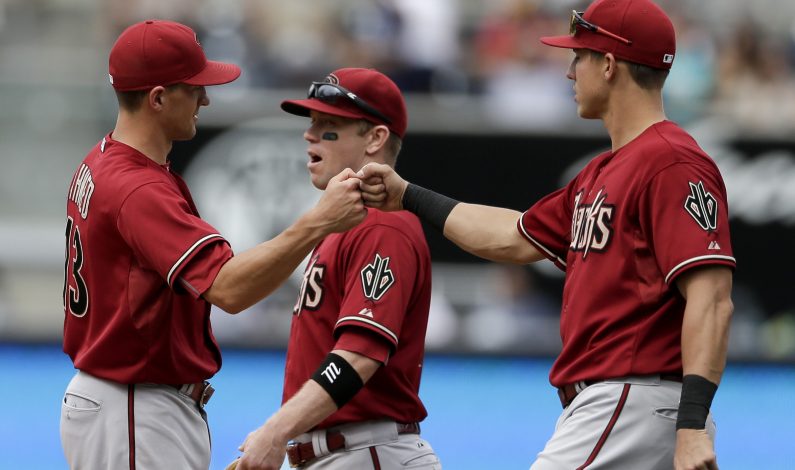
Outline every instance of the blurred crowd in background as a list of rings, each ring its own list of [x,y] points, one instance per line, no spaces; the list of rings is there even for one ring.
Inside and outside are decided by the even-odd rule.
[[[555,129],[573,118],[567,105],[572,95],[570,83],[562,79],[571,55],[539,44],[538,37],[566,33],[570,9],[584,9],[588,2],[568,0],[343,0],[334,2],[261,0],[172,0],[167,2],[147,0],[109,2],[109,34],[115,34],[132,22],[148,16],[167,17],[195,25],[209,55],[240,62],[246,72],[237,87],[289,88],[316,80],[340,65],[376,67],[394,78],[406,93],[427,93],[442,99],[462,94],[480,98],[489,117],[507,127]],[[786,1],[662,0],[660,4],[670,13],[678,33],[676,64],[666,87],[670,117],[682,123],[716,114],[748,132],[775,133],[795,130],[795,3]]]
[[[114,124],[115,100],[107,80],[107,54],[115,38],[128,25],[147,18],[164,18],[192,25],[210,58],[238,63],[245,70],[240,80],[212,92],[213,111],[199,123],[224,127],[279,110],[258,109],[259,96],[300,97],[310,82],[322,79],[330,70],[345,66],[375,67],[392,77],[409,96],[411,132],[430,127],[464,131],[485,128],[493,132],[538,133],[601,132],[599,125],[576,119],[571,82],[564,78],[572,54],[540,44],[539,36],[566,34],[571,9],[583,10],[589,2],[561,0],[0,0],[0,191],[0,338],[58,339],[61,323],[62,220],[65,186],[80,157]],[[727,134],[791,141],[795,127],[795,2],[776,0],[659,0],[672,17],[678,34],[676,59],[665,89],[668,117],[685,125],[714,122]],[[438,292],[459,292],[448,298],[435,297],[429,343],[443,349],[458,345],[471,351],[547,353],[558,347],[557,326],[558,293],[539,288],[537,269],[493,266],[470,272],[461,267],[434,267]],[[735,327],[737,349],[767,358],[795,358],[795,313],[762,316],[758,323],[739,321]],[[253,330],[244,322],[219,332],[229,343]],[[276,346],[286,337],[287,315],[273,326]],[[458,282],[469,274],[479,280]],[[435,113],[450,110],[441,120]]]
[[[156,17],[181,21],[194,27],[209,56],[241,63],[245,73],[233,86],[239,89],[294,88],[318,79],[340,65],[376,67],[393,77],[406,93],[421,93],[436,97],[441,104],[468,96],[478,98],[483,112],[503,126],[525,129],[555,129],[572,120],[569,103],[572,95],[570,84],[561,79],[571,55],[539,44],[539,36],[566,33],[570,9],[584,9],[588,2],[579,0],[340,0],[329,2],[306,0],[1,0],[0,5],[0,38],[5,61],[22,58],[26,53],[31,64],[0,72],[0,82],[97,84],[109,44],[127,26],[142,19]],[[669,117],[684,124],[706,116],[719,116],[748,133],[785,134],[795,128],[795,3],[777,0],[660,0],[660,4],[670,13],[678,33],[676,63],[666,86]]]

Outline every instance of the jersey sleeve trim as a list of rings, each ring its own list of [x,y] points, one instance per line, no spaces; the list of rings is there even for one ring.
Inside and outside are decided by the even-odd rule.
[[[201,294],[195,287],[182,277],[177,278],[181,283],[183,287],[189,290],[193,293],[195,297],[199,297]]]
[[[566,261],[561,258],[554,253],[543,245],[537,240],[529,234],[523,225],[523,218],[524,214],[522,214],[517,221],[517,226],[521,234],[532,244],[537,248],[544,252],[548,258],[552,260],[564,268],[567,266]]]
[[[217,234],[211,234],[204,237],[195,242],[174,264],[169,271],[166,279],[169,286],[173,286],[173,281],[172,279],[173,275],[180,267],[184,261],[202,245],[207,241],[214,238],[223,238],[221,235],[216,233]]]
[[[705,255],[696,257],[683,261],[673,268],[668,274],[665,279],[666,284],[687,267],[693,264],[704,264],[703,261],[712,260],[717,261],[717,264],[727,264],[732,266],[736,266],[736,260],[734,257],[723,255]]]
[[[337,321],[335,325],[335,329],[339,327],[342,323],[356,322],[360,322],[375,328],[379,331],[385,333],[391,339],[393,344],[396,345],[399,343],[397,335],[382,325],[370,319],[357,316],[347,316],[341,318]]]

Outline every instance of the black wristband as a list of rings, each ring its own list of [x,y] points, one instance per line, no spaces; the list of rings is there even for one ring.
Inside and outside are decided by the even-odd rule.
[[[443,232],[446,220],[453,209],[460,202],[453,199],[411,183],[409,183],[403,195],[402,202],[403,208],[412,212],[422,219],[426,221],[439,230]]]
[[[687,375],[683,377],[681,394],[676,425],[676,429],[705,429],[706,421],[711,405],[713,399],[718,387],[717,385],[698,375]]]
[[[354,397],[363,386],[363,382],[356,370],[342,357],[334,353],[329,353],[325,360],[312,376],[313,380],[323,387],[337,405],[338,409]]]

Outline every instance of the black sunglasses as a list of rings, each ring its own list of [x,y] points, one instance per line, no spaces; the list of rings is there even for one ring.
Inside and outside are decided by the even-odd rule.
[[[632,41],[608,31],[586,20],[582,16],[583,12],[579,12],[573,9],[570,20],[570,28],[569,32],[573,37],[576,33],[578,25],[579,26],[589,31],[609,37],[619,41],[627,45],[631,45]]]
[[[391,120],[371,105],[352,92],[339,85],[323,82],[313,82],[309,87],[307,98],[314,98],[329,104],[336,104],[339,98],[342,97],[350,101],[367,114],[377,118],[387,124],[392,124]]]

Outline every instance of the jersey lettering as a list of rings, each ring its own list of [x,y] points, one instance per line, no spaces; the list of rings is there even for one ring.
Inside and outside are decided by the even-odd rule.
[[[89,298],[87,286],[81,272],[84,261],[83,256],[83,248],[79,228],[74,222],[72,218],[67,217],[65,263],[63,296],[64,302],[64,308],[76,317],[83,317],[87,312]],[[70,273],[74,283],[74,288],[70,280]],[[74,258],[71,257],[72,249],[74,249]]]
[[[382,298],[383,296],[394,283],[395,278],[392,272],[388,267],[390,259],[389,257],[381,258],[380,254],[376,254],[374,261],[361,270],[361,276],[364,295],[367,298],[376,301]]]
[[[717,225],[718,204],[716,199],[711,193],[707,192],[702,181],[696,183],[688,182],[690,189],[690,195],[686,198],[684,206],[686,211],[690,214],[699,226],[706,231],[712,231],[716,229]]]
[[[68,199],[75,203],[82,218],[86,219],[88,215],[90,200],[95,188],[90,169],[84,162],[76,173],[69,190]]]
[[[586,258],[590,251],[601,252],[606,249],[612,237],[613,229],[611,224],[615,206],[605,203],[607,195],[602,188],[598,193],[592,204],[581,204],[583,190],[576,194],[574,203],[575,209],[572,219],[570,250],[583,253],[582,258]]]
[[[323,299],[323,276],[325,272],[325,265],[317,265],[317,257],[314,257],[305,271],[296,304],[293,309],[293,313],[299,315],[303,309],[312,310],[317,310]]]

